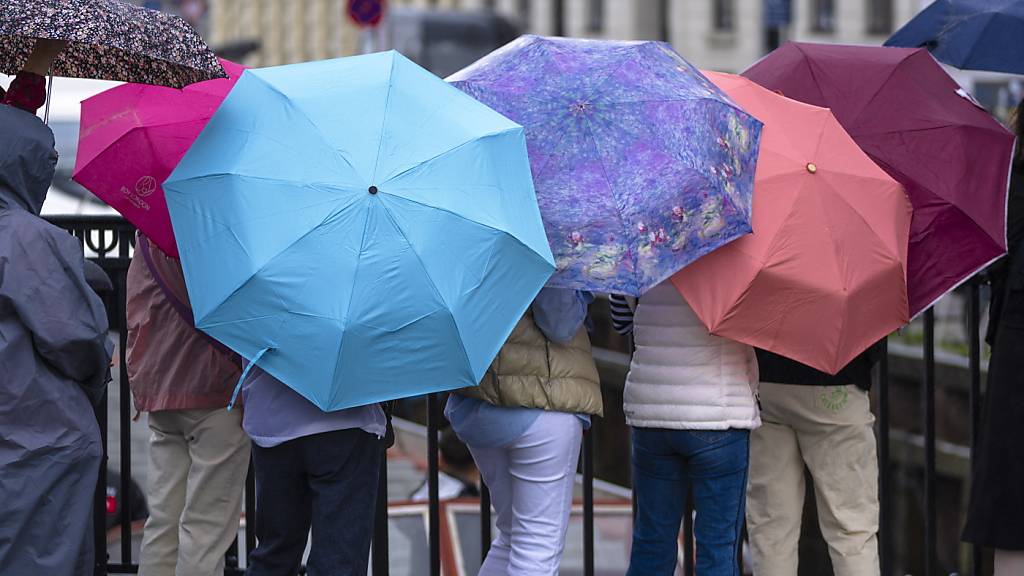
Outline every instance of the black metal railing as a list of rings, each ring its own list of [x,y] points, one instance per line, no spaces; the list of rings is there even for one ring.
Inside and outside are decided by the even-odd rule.
[[[126,337],[125,301],[127,272],[134,243],[134,228],[118,216],[50,216],[49,221],[69,231],[81,241],[85,255],[103,268],[111,278],[115,290],[105,297],[111,328],[120,335],[118,368],[119,403],[117,416],[120,445],[120,549],[113,559],[107,557],[105,514],[108,409],[106,395],[95,411],[103,439],[104,457],[96,492],[95,532],[97,549],[95,575],[137,573],[138,567],[131,559],[131,476],[131,397],[125,361]],[[922,510],[923,575],[932,576],[941,572],[936,556],[938,547],[936,489],[936,392],[935,317],[932,309],[923,314],[922,366],[919,415],[923,423]],[[895,528],[893,509],[894,498],[890,384],[890,354],[887,346],[875,376],[879,467],[880,524],[879,545],[882,575],[893,575]],[[427,422],[429,503],[429,575],[441,576],[440,507],[438,495],[438,438],[442,417],[438,394],[427,395]],[[978,276],[966,285],[967,300],[970,442],[973,451],[980,415],[982,363],[980,337],[980,287],[985,282]],[[580,461],[584,479],[584,575],[594,575],[594,437],[592,433],[585,434]],[[387,511],[387,460],[382,458],[372,553],[373,575],[378,576],[389,574]],[[255,548],[253,475],[251,468],[246,482],[245,549],[249,552]],[[692,502],[689,498],[683,529],[684,574],[694,574]],[[485,485],[480,494],[480,521],[482,556],[486,555],[491,539],[491,511],[489,494]],[[982,550],[972,546],[969,560],[970,574],[982,574]],[[230,553],[224,574],[242,574],[237,549]]]

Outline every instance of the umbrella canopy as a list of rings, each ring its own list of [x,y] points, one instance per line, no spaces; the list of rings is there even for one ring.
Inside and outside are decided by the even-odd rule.
[[[51,72],[57,76],[99,79],[162,85],[179,88],[195,82],[225,77],[225,73],[214,55],[190,25],[176,16],[140,7],[121,0],[5,0],[0,6],[0,72],[12,75],[22,69],[38,38],[67,41],[67,45],[51,66]]]
[[[523,129],[394,52],[246,71],[164,185],[197,327],[251,360],[326,411],[476,384],[554,268],[532,186]]]
[[[697,258],[749,232],[751,197],[761,123],[740,109],[668,45],[660,42],[618,42],[524,36],[447,79],[452,83],[525,127],[538,200],[558,269],[550,285],[638,296]]]
[[[724,93],[764,123],[755,181],[753,232],[707,255],[677,273],[672,280],[712,333],[792,358],[826,372],[835,373],[864,350],[908,321],[906,282],[907,249],[912,209],[902,187],[862,152],[829,110],[791,100],[736,75],[704,72]]]
[[[122,214],[166,254],[177,257],[178,252],[161,185],[178,163],[244,71],[244,67],[225,60],[220,61],[230,78],[206,81],[178,89],[138,84],[125,84],[103,92],[82,102],[78,151],[73,178]]]
[[[860,147],[885,171],[904,186],[914,208],[908,257],[908,289],[911,317],[919,313],[1006,251],[1006,205],[1013,136],[979,105],[922,49],[911,49],[794,43],[781,46],[742,74],[768,88],[805,103],[828,107]]]
[[[981,70],[1020,74],[1024,74],[1024,6],[1024,0],[937,0],[917,15],[886,41],[885,46],[904,47],[927,47],[938,60],[961,69]]]

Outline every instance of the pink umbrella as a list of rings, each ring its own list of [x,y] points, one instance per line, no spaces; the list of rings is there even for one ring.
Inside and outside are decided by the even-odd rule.
[[[78,151],[73,178],[122,214],[165,253],[177,258],[178,252],[161,184],[177,165],[246,68],[221,58],[222,64],[229,77],[201,82],[180,89],[138,84],[123,84],[83,101]]]

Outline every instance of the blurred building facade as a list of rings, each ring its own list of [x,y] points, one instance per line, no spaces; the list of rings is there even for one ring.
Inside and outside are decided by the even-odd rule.
[[[389,0],[390,7],[464,11],[494,10],[527,33],[628,40],[653,39],[669,41],[688,59],[702,67],[733,72],[740,71],[783,40],[878,44],[926,4],[930,0]],[[245,62],[251,65],[266,66],[354,54],[360,50],[360,31],[345,15],[346,0],[184,0],[194,15],[202,8],[202,16],[197,24],[213,46],[232,45],[257,40],[261,45]],[[181,4],[183,0],[162,0],[167,4]]]

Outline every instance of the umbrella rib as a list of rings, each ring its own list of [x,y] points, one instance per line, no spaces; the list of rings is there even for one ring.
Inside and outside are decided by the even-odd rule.
[[[334,152],[334,157],[338,158],[352,170],[353,174],[359,175],[359,172],[353,164],[345,157],[337,152],[326,136],[320,129],[317,124],[311,120],[304,110],[294,105],[290,97],[283,92],[276,86],[258,74],[248,74],[245,76],[256,78],[265,86],[282,98],[290,109],[297,113],[298,116],[305,120],[315,134],[319,136],[325,147]],[[271,141],[285,145],[285,144],[267,136],[265,132],[260,135]]]
[[[382,190],[379,194],[387,196],[393,196],[396,198],[428,208],[446,213],[471,223],[511,237],[523,247],[536,254],[535,250],[513,234],[505,230],[468,218],[463,215],[446,208],[432,205],[425,202],[386,192]]]
[[[349,322],[352,308],[352,304],[355,299],[354,294],[350,294],[343,321],[342,333],[339,345],[334,368],[332,375],[337,374],[338,368],[341,361],[346,340],[344,332]],[[361,238],[359,251],[356,255],[356,266],[352,276],[352,285],[355,286],[361,266],[362,256],[363,251],[369,226],[369,216],[370,204],[367,203],[365,211],[364,227]]]
[[[376,180],[379,164],[381,151],[383,147],[384,132],[387,125],[387,120],[391,102],[391,97],[394,80],[396,58],[392,52],[392,57],[388,79],[388,87],[385,96],[384,110],[381,119],[381,127],[379,136],[377,153],[376,153],[371,181],[372,185]]]
[[[441,152],[431,157],[421,161],[397,174],[390,177],[379,185],[382,186],[408,174],[420,168],[426,164],[440,159],[443,157],[456,152],[468,145],[487,138],[498,136],[513,132],[520,129],[518,126],[516,127],[508,128],[473,137],[473,138]]]
[[[611,203],[614,208],[615,214],[623,232],[623,235],[630,238],[629,246],[633,245],[633,236],[629,233],[631,229],[627,226],[622,213],[622,209],[617,200],[614,187],[609,175],[608,171],[589,117],[586,117],[587,130],[593,143],[597,159],[601,167],[604,178],[611,196]],[[639,288],[641,284],[641,280],[638,274],[638,257],[637,250],[630,250],[634,280],[634,286]]]
[[[426,266],[414,245],[409,239],[404,230],[391,213],[385,204],[381,202],[381,207],[388,219],[406,242],[411,251],[418,261],[431,288],[437,297],[445,306],[444,310],[449,316],[459,336],[458,340],[466,365],[472,369],[473,365],[469,358],[468,352],[462,340],[462,334],[454,315],[451,311],[451,306],[444,298],[434,282]]]
[[[880,83],[878,89],[860,108],[857,113],[855,125],[858,124],[862,116],[874,103],[882,94],[886,86],[906,63],[919,52],[913,52],[890,69],[884,81]],[[848,129],[844,126],[847,132],[853,132],[853,129]],[[930,58],[932,58],[929,52],[923,51]],[[816,76],[814,81],[818,82]]]

